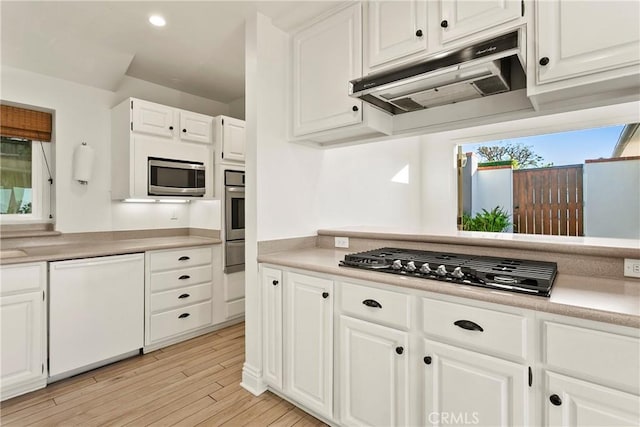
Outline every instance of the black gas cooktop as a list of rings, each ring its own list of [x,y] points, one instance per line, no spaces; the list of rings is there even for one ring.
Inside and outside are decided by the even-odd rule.
[[[363,269],[420,278],[438,280],[458,284],[477,286],[539,296],[548,297],[557,273],[557,264],[552,262],[531,261],[518,259],[481,256],[392,248],[382,248],[365,252],[346,255],[340,266]]]

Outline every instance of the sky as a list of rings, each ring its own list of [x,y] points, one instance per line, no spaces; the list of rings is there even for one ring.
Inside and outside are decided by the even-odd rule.
[[[581,164],[587,159],[610,158],[624,125],[613,126],[535,136],[463,145],[463,152],[476,152],[477,147],[485,145],[490,146],[508,142],[515,143],[521,143],[526,146],[531,146],[535,153],[543,157],[543,164],[553,163],[554,166]]]

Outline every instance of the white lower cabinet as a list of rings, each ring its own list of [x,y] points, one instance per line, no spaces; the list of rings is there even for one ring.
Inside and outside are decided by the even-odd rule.
[[[282,389],[283,361],[283,317],[282,302],[283,294],[282,271],[275,269],[264,267],[262,271],[263,311],[263,348],[264,378],[265,382],[279,390]]]
[[[424,372],[423,425],[441,426],[446,425],[513,426],[527,426],[528,386],[527,381],[528,367],[483,354],[425,339],[423,363]]]
[[[340,316],[340,350],[339,363],[341,424],[349,426],[403,426],[408,424],[409,414],[409,333],[345,316]]]
[[[46,346],[46,305],[44,291],[46,287],[46,263],[1,266],[0,271],[1,282],[0,295],[0,401],[46,386],[47,373],[44,365],[47,351]]]
[[[633,426],[640,425],[640,404],[638,396],[577,379],[546,371],[545,380],[545,397],[544,401],[545,425],[567,427],[590,426],[596,427]]]
[[[327,279],[287,272],[285,276],[284,303],[284,391],[287,395],[321,415],[331,419],[333,414],[333,282]]]

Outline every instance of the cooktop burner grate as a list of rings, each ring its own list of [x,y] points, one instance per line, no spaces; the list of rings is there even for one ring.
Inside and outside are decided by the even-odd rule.
[[[396,248],[382,248],[374,250],[346,255],[344,260],[340,262],[340,266],[372,270],[408,276],[497,289],[521,293],[548,297],[557,273],[557,264],[552,262],[532,261],[517,259],[446,253]]]

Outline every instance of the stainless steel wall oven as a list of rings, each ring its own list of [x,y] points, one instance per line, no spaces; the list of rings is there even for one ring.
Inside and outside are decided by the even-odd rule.
[[[245,246],[245,175],[244,171],[224,170],[225,199],[225,273],[231,273],[244,270],[245,262],[245,256],[244,252]]]

